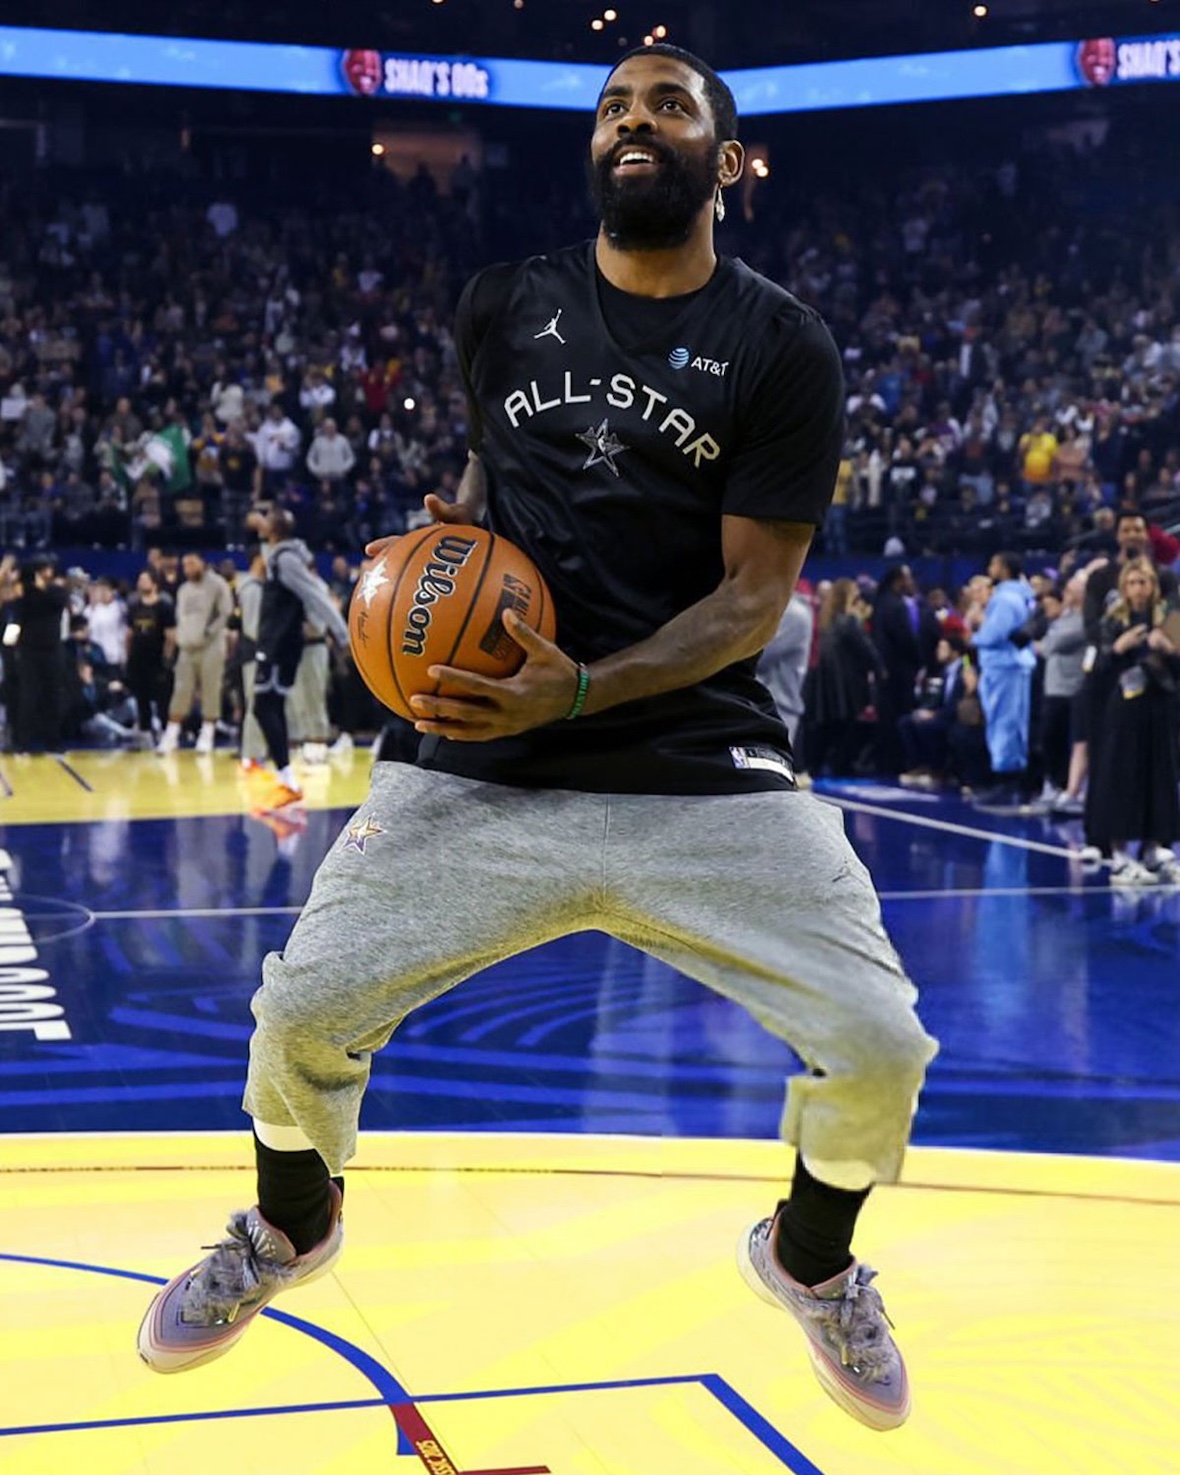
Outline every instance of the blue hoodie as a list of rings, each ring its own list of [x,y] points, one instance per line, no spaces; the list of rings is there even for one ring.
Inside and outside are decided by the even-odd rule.
[[[983,622],[974,639],[975,648],[980,652],[982,669],[996,671],[1004,669],[1030,671],[1036,666],[1036,656],[1030,645],[1022,649],[1012,643],[1010,637],[1028,621],[1035,607],[1035,597],[1028,581],[1023,577],[1007,580],[996,585],[989,600]]]

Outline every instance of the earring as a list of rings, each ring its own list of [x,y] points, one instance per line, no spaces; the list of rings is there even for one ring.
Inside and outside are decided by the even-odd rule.
[[[719,223],[723,221],[725,216],[725,205],[722,192],[722,186],[718,184],[714,202],[714,210],[716,221]]]

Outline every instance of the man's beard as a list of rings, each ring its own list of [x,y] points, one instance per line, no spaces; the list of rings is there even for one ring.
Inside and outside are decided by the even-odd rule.
[[[717,187],[716,156],[686,157],[650,139],[632,145],[652,153],[658,165],[650,176],[630,178],[614,174],[613,163],[623,150],[618,145],[596,163],[589,161],[588,170],[591,192],[608,240],[618,249],[636,251],[666,250],[681,246],[688,240],[699,211],[711,199]]]

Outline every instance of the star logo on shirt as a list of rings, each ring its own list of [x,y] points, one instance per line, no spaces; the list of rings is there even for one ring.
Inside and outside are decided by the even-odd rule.
[[[368,569],[360,582],[358,593],[360,598],[364,600],[366,609],[370,609],[372,601],[383,587],[391,582],[386,572],[384,560]]]
[[[354,851],[359,854],[365,855],[367,841],[375,836],[386,833],[369,815],[355,821],[347,828],[347,838],[343,847],[343,851]]]
[[[587,469],[599,464],[605,464],[614,476],[618,477],[620,473],[614,459],[620,453],[628,449],[609,428],[608,419],[604,418],[598,427],[588,427],[586,431],[578,434],[577,438],[589,448],[589,454],[582,468]]]

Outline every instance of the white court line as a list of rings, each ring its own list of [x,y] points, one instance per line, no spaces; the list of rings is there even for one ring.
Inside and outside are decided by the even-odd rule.
[[[836,794],[818,793],[816,797],[845,809],[877,816],[913,825],[1011,846],[1029,851],[1074,859],[1078,853],[1065,846],[1056,846],[1015,836],[958,824],[953,822],[934,819],[855,800],[845,799]]]
[[[93,920],[124,920],[180,918],[205,918],[297,915],[304,909],[300,906],[276,906],[272,907],[245,907],[175,908],[140,910],[104,911],[94,911],[89,914]]]
[[[931,900],[941,898],[1037,897],[1065,895],[1081,896],[1113,894],[1114,888],[1106,884],[1094,886],[1026,887],[962,888],[950,888],[942,890],[882,891],[877,893],[879,900],[886,901]],[[1143,887],[1136,894],[1156,895],[1165,889],[1159,886]]]
[[[941,898],[1010,897],[1107,894],[1113,889],[1108,885],[1080,885],[1048,887],[997,887],[878,891],[878,898],[885,901],[929,900]],[[90,914],[91,920],[124,920],[269,916],[297,915],[304,909],[296,906],[278,907],[227,907],[218,908],[186,908],[110,911],[96,911]],[[1155,895],[1169,888],[1153,887],[1144,889],[1144,894]]]

